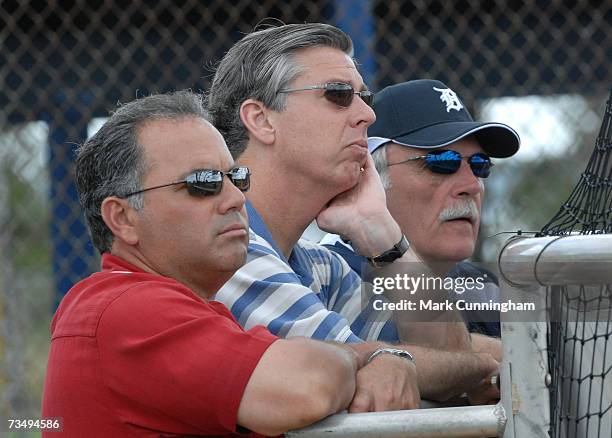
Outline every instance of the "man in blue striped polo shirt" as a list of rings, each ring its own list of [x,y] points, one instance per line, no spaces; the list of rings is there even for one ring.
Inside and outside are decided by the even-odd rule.
[[[322,229],[349,237],[359,254],[369,257],[373,263],[389,263],[406,255],[407,241],[386,207],[384,191],[367,148],[367,128],[376,119],[370,105],[372,97],[352,59],[353,48],[350,38],[336,27],[323,24],[300,24],[269,28],[248,34],[231,48],[218,65],[208,97],[208,106],[213,122],[223,135],[237,163],[250,167],[253,172],[247,207],[251,229],[248,261],[218,293],[216,298],[227,306],[245,329],[263,323],[274,333],[284,337],[305,336],[322,340],[346,343],[356,349],[373,349],[398,343],[400,337],[389,312],[374,312],[370,305],[362,308],[359,277],[340,256],[323,247],[299,239],[307,226],[316,218]],[[445,351],[416,346],[399,345],[416,358],[419,390],[424,397],[440,401],[468,391],[476,402],[485,402],[500,395],[486,380],[498,371],[498,363],[490,354],[471,351],[464,326],[464,333],[457,333],[458,342],[469,345],[464,351]],[[396,360],[375,360],[358,371],[356,395],[350,410],[354,412],[402,408],[394,400],[406,397],[405,390],[413,377]],[[387,347],[388,356],[406,357],[406,351]]]

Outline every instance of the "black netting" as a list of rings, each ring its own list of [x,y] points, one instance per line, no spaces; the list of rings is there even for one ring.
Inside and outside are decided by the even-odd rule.
[[[551,409],[551,436],[557,438],[588,437],[606,437],[612,435],[612,286],[594,287],[578,286],[550,287],[547,294],[553,313],[549,324],[548,339],[549,370],[551,377],[550,393]]]
[[[549,287],[546,294],[552,311],[548,335],[549,368],[552,379],[551,390],[551,436],[556,437],[599,437],[612,435],[612,285],[603,285],[599,287],[576,286]],[[550,222],[542,230],[539,235],[600,234],[612,233],[612,96],[611,92],[604,115],[599,135],[587,166],[570,196]]]
[[[612,91],[606,106],[606,108],[599,135],[595,143],[595,147],[586,169],[582,174],[577,185],[568,199],[549,223],[545,225],[539,234],[540,236],[553,235],[566,235],[576,231],[582,234],[607,234],[612,233]]]

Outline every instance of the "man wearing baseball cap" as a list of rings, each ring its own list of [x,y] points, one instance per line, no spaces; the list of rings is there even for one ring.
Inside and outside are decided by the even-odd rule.
[[[511,127],[500,123],[474,121],[464,104],[455,92],[438,80],[420,79],[389,86],[375,95],[373,106],[378,119],[368,128],[368,147],[385,188],[388,208],[410,243],[411,251],[427,265],[435,265],[443,270],[452,269],[450,275],[454,277],[479,277],[487,279],[485,289],[468,293],[463,298],[486,301],[499,299],[499,291],[494,274],[463,261],[472,255],[480,223],[480,213],[484,190],[483,179],[488,177],[493,166],[491,158],[505,158],[514,155],[520,147],[520,137]],[[343,241],[337,236],[327,235],[322,242],[345,258],[354,270],[360,273],[364,259],[355,253],[349,243]],[[499,322],[471,323],[470,329],[492,335],[499,335]],[[421,342],[425,336],[434,341],[441,339],[429,324],[424,330],[410,330]]]

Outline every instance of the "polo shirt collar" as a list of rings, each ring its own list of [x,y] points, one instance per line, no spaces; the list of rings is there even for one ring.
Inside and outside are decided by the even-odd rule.
[[[288,263],[288,261],[285,257],[283,253],[274,240],[267,226],[252,204],[247,199],[246,206],[249,222],[249,226],[255,233],[268,242],[282,259],[284,262]]]

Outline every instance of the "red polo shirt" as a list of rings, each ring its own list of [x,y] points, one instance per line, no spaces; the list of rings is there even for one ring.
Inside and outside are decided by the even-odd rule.
[[[143,272],[119,258],[106,254],[102,258],[102,271],[94,274],[74,286],[63,299],[51,323],[51,343],[43,397],[42,416],[63,418],[63,433],[48,436],[98,437],[150,437],[192,435],[230,435],[236,432],[237,411],[247,382],[264,352],[277,338],[260,326],[245,332],[224,305],[213,301],[206,302],[181,283],[169,278]]]

